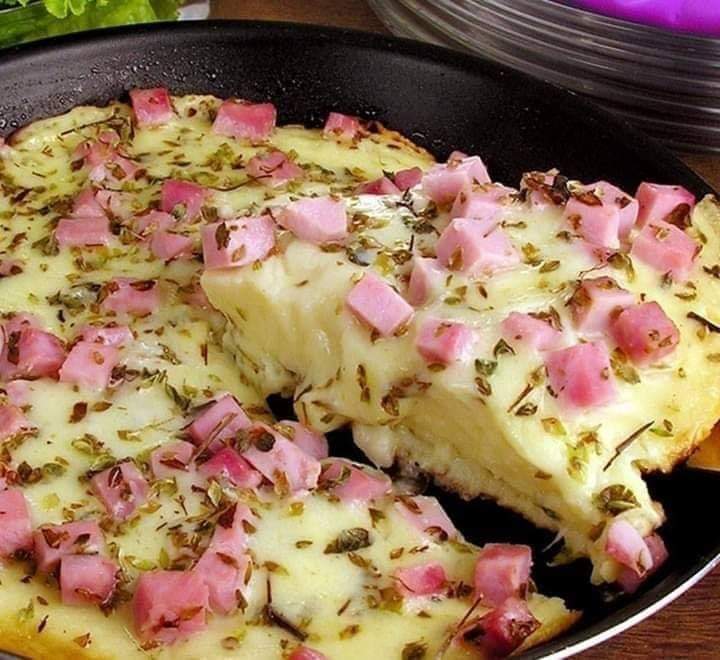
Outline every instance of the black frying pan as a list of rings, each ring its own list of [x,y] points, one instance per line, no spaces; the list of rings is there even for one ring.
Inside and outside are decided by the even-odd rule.
[[[413,42],[341,30],[273,23],[225,22],[168,24],[104,31],[58,39],[0,52],[0,135],[36,119],[57,114],[83,103],[103,104],[135,87],[165,85],[175,94],[195,92],[275,101],[280,121],[319,125],[331,109],[378,119],[403,132],[442,159],[453,149],[482,154],[495,180],[516,185],[523,171],[556,167],[571,177],[586,180],[608,179],[631,191],[642,180],[682,184],[700,196],[711,191],[707,184],[651,140],[574,95],[480,59]],[[542,551],[552,537],[487,501],[464,503],[447,494],[439,494],[460,528],[471,541],[530,542],[535,548],[537,582],[543,592],[563,596],[571,606],[584,609],[585,615],[573,631],[526,654],[527,658],[570,655],[618,633],[663,606],[702,577],[720,560],[720,526],[708,518],[702,502],[714,502],[720,489],[720,475],[679,469],[673,476],[651,477],[653,494],[666,506],[668,522],[662,531],[671,553],[669,562],[635,596],[606,602],[603,592],[588,585],[589,564],[580,562],[565,568],[548,569],[545,564],[551,553]],[[348,435],[340,433],[333,440],[336,451],[352,454]]]

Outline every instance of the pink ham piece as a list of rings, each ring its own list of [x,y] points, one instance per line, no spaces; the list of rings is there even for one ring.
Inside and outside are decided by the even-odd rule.
[[[54,335],[39,328],[37,320],[29,315],[20,314],[15,316],[4,324],[4,332],[5,340],[0,358],[0,378],[7,381],[19,378],[23,378],[31,380],[44,377],[51,377],[56,378],[59,370],[65,359],[65,349],[62,342]]]
[[[687,280],[701,246],[692,239],[681,229],[664,221],[654,220],[647,223],[636,237],[631,250],[631,255],[662,273],[668,273],[675,282],[683,282]]]
[[[101,500],[107,511],[115,520],[122,521],[132,516],[135,511],[146,502],[150,491],[148,484],[136,466],[132,462],[124,461],[95,475],[91,478],[91,487],[97,497]]]
[[[207,405],[188,427],[187,432],[194,443],[201,446],[208,447],[212,450],[220,447],[224,441],[232,441],[239,432],[250,428],[253,424],[242,408],[231,394],[224,394],[213,402]]]
[[[355,189],[354,194],[359,195],[399,195],[401,191],[386,175],[375,180],[361,184]]]
[[[24,262],[18,259],[0,259],[0,278],[8,277],[21,274],[24,269]]]
[[[264,184],[272,187],[276,187],[282,185],[287,182],[297,179],[303,176],[303,169],[289,159],[287,155],[281,151],[274,150],[262,155],[257,155],[251,158],[247,165],[247,171],[250,176]]]
[[[166,262],[179,258],[192,256],[194,242],[191,237],[175,232],[162,230],[154,233],[150,242],[152,253],[159,259]]]
[[[261,142],[267,139],[275,128],[276,118],[276,110],[273,104],[269,103],[254,104],[248,101],[231,99],[223,102],[218,111],[212,129],[216,134],[236,138],[249,140],[253,142]]]
[[[157,87],[159,88],[141,89],[130,90],[130,95],[133,111],[138,126],[143,127],[148,127],[161,125],[166,123],[172,119],[174,114],[167,88]]]
[[[644,538],[644,541],[650,553],[652,560],[652,567],[643,575],[639,575],[636,571],[629,567],[623,566],[617,579],[618,585],[622,588],[624,592],[630,594],[634,593],[645,580],[659,569],[669,556],[667,549],[661,537],[656,534],[653,534]]]
[[[206,199],[210,194],[208,190],[197,184],[191,182],[178,180],[167,180],[162,184],[160,206],[162,211],[171,214],[178,220],[192,221],[197,218]]]
[[[205,629],[209,595],[207,587],[200,576],[191,571],[165,571],[158,570],[143,573],[138,580],[132,604],[132,609],[136,632],[141,640],[169,644],[185,639]]]
[[[502,337],[512,345],[521,344],[536,351],[544,351],[558,348],[562,341],[562,332],[553,326],[550,320],[529,314],[516,312],[512,312],[502,321],[501,326]]]
[[[275,246],[275,237],[274,224],[271,218],[266,216],[244,218],[232,221],[224,221],[204,226],[201,231],[204,263],[207,270],[243,266],[264,260]]]
[[[236,611],[240,604],[246,602],[244,594],[247,586],[246,581],[250,575],[250,568],[251,560],[247,554],[236,558],[209,548],[202,556],[192,571],[201,579],[208,589],[209,607],[215,613],[226,615]]]
[[[160,304],[160,295],[156,280],[138,280],[131,278],[115,278],[106,284],[104,288],[106,294],[101,303],[101,308],[106,311],[140,317],[146,316],[156,311]]]
[[[467,189],[461,190],[455,199],[450,212],[450,218],[470,218],[495,220],[504,208],[509,195],[517,191],[498,184],[480,186],[475,190]]]
[[[639,366],[646,366],[658,362],[673,352],[679,343],[680,337],[677,327],[656,302],[649,302],[631,306],[622,311],[611,323],[611,334],[620,347],[633,363]]]
[[[348,235],[346,207],[344,200],[335,199],[329,196],[313,198],[304,198],[289,204],[281,211],[277,218],[277,222],[283,227],[289,230],[299,238],[317,244],[321,244],[342,242]]]
[[[83,340],[76,343],[69,352],[59,372],[59,382],[71,383],[90,390],[102,390],[108,386],[113,368],[119,363],[119,349],[113,346]]]
[[[361,126],[360,121],[357,117],[351,116],[336,112],[330,112],[325,123],[323,130],[324,135],[330,137],[338,138],[346,140],[351,140],[361,135]]]
[[[44,526],[34,532],[33,536],[36,562],[38,570],[43,573],[50,573],[57,567],[61,559],[68,555],[79,554],[97,554],[103,549],[104,541],[102,532],[96,521],[87,520],[54,525]]]
[[[639,203],[638,226],[642,228],[647,224],[659,221],[667,221],[668,217],[678,213],[681,217],[689,214],[696,202],[696,198],[691,192],[680,186],[665,185],[642,182],[638,188],[636,196]]]
[[[88,177],[92,182],[99,183],[106,180],[118,182],[134,178],[139,169],[137,165],[123,155],[117,148],[119,137],[115,131],[106,131],[100,134],[98,140],[84,142],[74,152],[74,157],[83,160],[85,165],[90,168]]]
[[[639,207],[638,200],[630,196],[619,188],[605,181],[599,181],[583,187],[583,191],[587,192],[591,192],[601,200],[603,206],[607,208],[614,208],[618,210],[619,218],[619,234],[621,238],[626,238],[637,222]]]
[[[87,342],[120,348],[129,344],[134,340],[133,332],[126,326],[111,323],[103,326],[84,325],[80,328],[77,333],[78,338]]]
[[[396,569],[393,575],[398,584],[401,595],[412,597],[438,595],[443,593],[447,584],[447,577],[443,566],[437,562],[428,562],[428,563]]]
[[[175,225],[177,221],[170,213],[163,211],[152,210],[135,218],[134,223],[134,227],[136,232],[141,238],[145,239],[151,236],[157,231],[169,229]]]
[[[413,265],[408,286],[407,298],[409,303],[415,306],[420,306],[424,304],[438,293],[442,288],[443,283],[448,274],[440,265],[437,259],[415,256],[413,259]]]
[[[470,189],[474,183],[481,184],[491,183],[485,166],[480,157],[474,156],[460,158],[451,156],[447,164],[435,165],[422,177],[422,191],[433,201],[439,204],[445,204],[453,201],[461,191]]]
[[[445,267],[471,276],[490,275],[497,271],[512,267],[520,263],[520,257],[503,230],[492,221],[462,218],[454,218],[442,233],[436,244],[436,252],[439,262]]]
[[[481,598],[484,605],[492,607],[497,607],[510,597],[524,597],[528,584],[532,562],[532,551],[530,547],[524,545],[502,544],[491,544],[484,545],[478,556],[475,567],[474,575],[475,597]]]
[[[393,177],[393,181],[396,187],[401,191],[405,191],[415,187],[416,186],[421,183],[423,174],[422,168],[417,167],[401,170],[400,170],[395,173]]]
[[[257,520],[250,510],[248,506],[240,503],[235,503],[225,510],[219,515],[209,547],[215,552],[223,554],[238,560],[242,558],[247,548],[247,538],[248,530],[252,531]]]
[[[468,356],[475,339],[472,329],[465,324],[434,318],[428,318],[423,321],[415,341],[416,348],[425,361],[432,364],[441,364],[445,365],[462,360]]]
[[[373,500],[387,495],[391,490],[392,484],[389,478],[382,472],[368,468],[367,469],[343,459],[330,459],[325,464],[320,479],[321,486],[330,493],[346,503],[359,502],[365,504]]]
[[[300,646],[295,648],[288,658],[288,660],[328,660],[327,656],[320,652],[311,648],[304,646]]]
[[[0,558],[7,558],[20,551],[27,551],[33,548],[32,526],[29,509],[25,497],[21,491],[14,489],[0,491]]]
[[[298,494],[316,488],[321,469],[319,461],[304,452],[292,442],[267,425],[259,424],[253,428],[251,434],[252,442],[250,447],[243,452],[243,457],[268,480],[273,483],[278,491],[284,494],[288,489],[290,494]]]
[[[73,202],[72,216],[76,218],[87,218],[96,217],[105,218],[106,216],[104,208],[99,202],[96,197],[96,191],[92,188],[87,188],[79,193]]]
[[[30,385],[31,381],[19,379],[8,382],[5,386],[5,389],[9,402],[14,405],[20,407],[24,406],[30,403],[30,400],[32,389]],[[4,427],[4,423],[0,425]]]
[[[228,446],[219,451],[207,461],[199,466],[199,471],[206,479],[215,478],[219,480],[226,480],[238,487],[253,489],[260,485],[263,477],[246,462],[238,452]]]
[[[108,602],[114,593],[117,582],[118,567],[114,562],[98,555],[85,555],[78,554],[64,556],[60,563],[60,577],[61,597],[63,604],[76,605],[86,605],[91,604],[100,605]]]
[[[384,337],[388,337],[392,335],[409,322],[413,314],[413,308],[386,282],[372,273],[367,272],[363,277],[351,290],[346,297],[346,304],[352,313],[361,321]]]
[[[539,628],[541,624],[531,613],[525,600],[513,597],[508,599],[488,613],[464,626],[460,633],[460,638],[463,643],[481,652],[483,658],[495,658],[508,656],[522,644],[524,640]]]
[[[436,498],[427,496],[415,496],[413,497],[405,497],[395,502],[394,506],[402,518],[424,535],[437,539],[457,537],[457,530]]]
[[[18,435],[32,430],[34,426],[25,416],[21,409],[17,405],[9,404],[0,405],[0,443]]]
[[[608,352],[604,343],[583,343],[549,353],[545,360],[550,388],[557,398],[560,405],[571,410],[605,405],[614,398],[616,391],[612,377]]]
[[[622,519],[616,519],[610,525],[607,532],[605,551],[620,564],[634,571],[639,577],[643,577],[653,566],[653,559],[650,551],[645,541],[635,527],[626,520]]]
[[[165,444],[159,447],[152,452],[150,458],[151,468],[156,479],[164,479],[171,478],[176,475],[178,471],[187,471],[196,447],[191,443],[180,440]]]
[[[634,304],[635,300],[634,294],[622,288],[611,277],[601,277],[582,280],[568,302],[574,325],[579,332],[587,335],[607,333],[614,318],[624,309]]]
[[[287,420],[283,420],[274,425],[276,430],[284,435],[294,442],[302,451],[318,460],[322,460],[328,457],[329,453],[328,442],[325,436],[295,421]]]
[[[586,193],[578,197],[572,197],[567,201],[563,215],[564,219],[573,231],[593,246],[615,249],[619,248],[620,222],[620,210],[614,205],[605,206],[597,196]]]

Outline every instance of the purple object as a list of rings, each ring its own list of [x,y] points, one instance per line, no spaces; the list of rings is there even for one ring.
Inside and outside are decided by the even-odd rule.
[[[573,5],[610,16],[673,30],[712,36],[720,36],[720,3],[715,0],[572,0]]]

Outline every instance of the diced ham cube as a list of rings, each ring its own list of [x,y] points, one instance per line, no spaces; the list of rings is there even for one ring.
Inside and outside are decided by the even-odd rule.
[[[611,334],[619,346],[632,362],[639,366],[645,366],[656,363],[673,352],[678,344],[680,339],[678,328],[657,302],[647,302],[628,307],[616,316],[611,325]]]
[[[102,133],[97,141],[88,141],[81,144],[74,153],[74,157],[83,160],[85,165],[89,166],[90,170],[88,175],[90,180],[97,183],[107,180],[118,182],[134,178],[139,169],[137,165],[121,154],[117,148],[119,137],[115,131],[107,131]]]
[[[359,195],[400,195],[400,189],[389,179],[385,175],[375,180],[361,184],[355,189],[354,194]]]
[[[346,238],[348,233],[345,201],[327,197],[304,198],[289,204],[282,210],[277,218],[278,223],[301,239],[317,244],[341,242]]]
[[[237,559],[231,556],[208,549],[200,559],[192,571],[200,577],[208,589],[209,601],[209,608],[218,614],[227,615],[237,610],[239,605],[246,602],[244,592],[247,586],[251,561],[248,555],[244,555]]]
[[[462,218],[454,218],[442,233],[436,244],[436,251],[439,262],[447,268],[473,276],[484,274],[489,275],[499,270],[509,268],[520,263],[520,257],[503,230],[492,221]]]
[[[160,206],[162,211],[171,214],[178,220],[193,221],[199,214],[206,199],[210,194],[208,190],[201,186],[192,182],[177,180],[167,180],[162,183]]]
[[[326,136],[344,139],[345,140],[351,140],[361,135],[361,126],[359,118],[335,112],[330,112],[324,126],[323,132]]]
[[[240,267],[265,259],[275,245],[275,237],[274,224],[271,218],[266,216],[244,218],[232,221],[223,221],[207,225],[201,229],[204,265],[207,270],[231,267]]]
[[[135,339],[132,332],[127,326],[110,323],[103,326],[84,325],[78,330],[77,335],[82,340],[93,343],[116,347],[120,348],[129,344]]]
[[[91,486],[96,496],[101,500],[107,511],[115,520],[122,521],[132,516],[135,511],[146,502],[150,489],[145,479],[135,465],[131,462],[125,461],[94,475],[91,480]]]
[[[405,191],[416,186],[421,183],[423,174],[422,168],[417,167],[397,171],[393,176],[393,181],[396,187],[401,191]]]
[[[64,604],[75,605],[102,604],[108,602],[114,593],[117,582],[118,567],[114,562],[98,555],[85,555],[78,554],[64,556],[60,563],[60,576],[61,598]]]
[[[583,191],[591,192],[601,200],[603,206],[617,209],[619,214],[619,234],[622,239],[627,236],[635,225],[638,217],[639,205],[637,200],[615,186],[605,181],[600,181],[584,186]]]
[[[242,408],[231,394],[225,394],[205,407],[204,409],[187,428],[187,432],[195,444],[208,447],[212,450],[220,447],[224,441],[231,441],[237,436],[238,432],[248,429],[252,426],[252,422]]]
[[[329,451],[328,442],[325,436],[295,421],[287,420],[279,421],[275,426],[276,430],[284,435],[294,442],[300,449],[310,456],[318,460],[322,460],[328,457]]]
[[[490,220],[495,220],[505,206],[505,201],[509,195],[517,191],[498,184],[485,185],[476,190],[466,189],[459,192],[450,211],[450,218],[470,218]]]
[[[659,221],[666,221],[676,214],[687,216],[694,207],[696,199],[693,194],[681,186],[665,185],[642,182],[638,188],[636,196],[639,203],[638,226],[642,228],[647,224]]]
[[[376,331],[383,337],[389,337],[408,323],[413,314],[413,308],[386,282],[377,276],[368,272],[363,277],[351,290],[346,297],[346,303],[351,312],[361,321]]]
[[[441,594],[443,593],[447,584],[447,577],[443,566],[437,562],[428,562],[428,563],[396,569],[393,573],[393,576],[399,584],[401,594],[411,597],[416,596],[427,596]]]
[[[244,555],[247,548],[247,530],[253,530],[256,519],[246,504],[234,503],[219,515],[209,547],[214,551],[234,558],[239,561]]]
[[[272,103],[262,103],[256,104],[243,100],[235,100],[231,99],[223,102],[218,111],[212,129],[216,134],[258,142],[266,140],[275,128],[276,118],[276,109]]]
[[[207,461],[200,465],[199,472],[207,479],[214,478],[226,480],[238,487],[253,489],[260,485],[263,477],[246,462],[233,448],[225,447],[219,451]]]
[[[192,238],[183,234],[164,230],[154,232],[150,242],[152,253],[159,259],[166,262],[175,259],[192,256],[193,246],[194,242]]]
[[[152,210],[148,212],[136,217],[134,221],[134,226],[135,230],[140,237],[144,239],[152,236],[155,232],[172,228],[177,222],[174,216],[164,211]]]
[[[475,597],[481,598],[484,605],[492,607],[497,607],[510,597],[524,597],[528,584],[532,562],[532,551],[529,546],[508,544],[491,544],[484,545],[478,556],[475,567],[474,575]]]
[[[287,155],[281,151],[274,150],[270,152],[262,155],[257,155],[251,158],[247,165],[247,171],[250,176],[259,181],[267,185],[275,187],[303,176],[303,169],[289,159]]]
[[[616,206],[605,206],[598,197],[591,193],[585,193],[579,197],[571,197],[566,204],[563,217],[572,230],[586,241],[592,245],[612,249],[619,248],[620,224],[620,212]]]
[[[24,315],[18,315],[4,325],[5,340],[0,359],[0,378],[7,381],[18,378],[33,379],[45,377],[57,377],[58,372],[65,359],[65,349],[63,343],[56,336],[37,327],[37,322]]]
[[[317,650],[304,646],[299,646],[293,650],[287,660],[328,660],[327,656]]]
[[[146,316],[156,311],[160,304],[160,295],[156,280],[138,280],[130,278],[115,278],[105,285],[104,290],[106,294],[101,303],[101,308],[105,311],[111,311],[117,314],[127,314],[140,317]]]
[[[0,442],[2,442],[34,428],[34,425],[27,419],[22,411],[17,405],[10,404],[0,405]]]
[[[422,182],[422,188],[424,192],[430,199],[439,204],[451,203],[462,190],[470,189],[474,183],[483,184],[490,183],[490,179],[485,166],[480,157],[475,156],[460,158],[451,158],[447,164],[436,165],[423,175]]]
[[[620,287],[615,280],[609,277],[601,277],[582,280],[568,302],[574,325],[581,332],[585,334],[592,334],[607,333],[611,323],[622,310],[634,304],[635,299],[634,294]]]
[[[156,570],[141,574],[136,587],[132,608],[136,632],[142,641],[153,641],[168,644],[185,639],[205,629],[209,595],[207,586],[199,575],[191,571],[164,571]]]
[[[345,503],[360,502],[364,504],[386,495],[391,491],[392,483],[385,474],[377,470],[366,469],[343,459],[330,459],[324,466],[320,481],[322,487]]]
[[[519,598],[510,598],[488,613],[464,626],[460,633],[460,639],[467,645],[480,652],[484,658],[506,657],[519,647],[528,637],[540,627],[540,622],[534,617],[525,601]]]
[[[305,492],[316,487],[321,468],[319,461],[305,453],[299,447],[269,426],[262,424],[257,424],[251,432],[251,446],[243,452],[243,457],[252,465],[267,479],[275,485],[276,490],[282,494],[295,494]]]
[[[664,221],[654,220],[648,222],[636,237],[631,250],[631,255],[662,273],[668,273],[674,281],[683,282],[687,280],[695,259],[700,250],[700,246],[681,229]]]
[[[604,343],[583,343],[549,353],[546,357],[545,362],[550,387],[561,406],[571,409],[578,409],[601,406],[610,402],[614,397],[616,392],[611,370],[608,351]]]
[[[653,534],[644,538],[645,543],[650,553],[652,560],[652,567],[646,571],[644,575],[640,575],[632,568],[623,566],[617,579],[617,582],[624,592],[630,594],[634,593],[647,578],[658,570],[667,559],[669,555],[664,543],[660,536]]]
[[[541,351],[556,349],[562,341],[562,332],[553,326],[551,317],[515,312],[511,312],[501,323],[502,336],[510,345],[522,344],[534,350]]]
[[[174,114],[167,88],[157,87],[159,88],[141,89],[135,89],[130,91],[130,96],[133,110],[137,124],[141,127],[155,126],[165,124],[173,118]]]
[[[153,475],[158,479],[164,479],[173,477],[179,471],[186,471],[194,453],[196,447],[191,443],[180,440],[163,444],[151,453],[150,459]]]
[[[467,357],[475,339],[472,329],[463,323],[454,322],[433,318],[429,318],[424,320],[419,330],[415,343],[417,349],[421,356],[429,363],[447,365],[453,362],[459,361]]]
[[[96,191],[92,188],[86,188],[77,195],[73,202],[72,216],[76,218],[84,218],[97,217],[106,218],[105,210],[96,197]]]
[[[437,539],[452,538],[457,536],[457,530],[436,498],[427,496],[415,496],[413,497],[405,497],[397,501],[394,505],[399,514],[413,527],[425,535]]]
[[[65,524],[44,526],[34,532],[34,544],[35,556],[38,570],[43,573],[49,573],[55,569],[64,556],[76,554],[97,554],[102,550],[104,543],[102,531],[95,520],[87,520],[64,523]]]
[[[29,509],[24,495],[20,490],[10,489],[0,491],[0,558],[7,558],[19,551],[27,551],[33,548],[32,526]]]
[[[616,519],[610,525],[607,532],[605,549],[608,554],[620,564],[631,569],[640,577],[644,576],[653,566],[653,558],[645,541],[632,524],[623,519]]]
[[[119,349],[113,346],[83,340],[76,343],[69,352],[59,372],[59,381],[77,385],[81,387],[93,390],[102,390],[108,386],[113,369],[119,362]]]
[[[5,385],[5,389],[9,402],[14,405],[20,407],[24,406],[30,403],[30,399],[32,391],[30,384],[31,381],[21,379],[17,379],[9,382]],[[1,424],[4,428],[5,423]]]
[[[410,303],[415,306],[420,306],[424,304],[436,294],[441,289],[447,273],[440,265],[437,259],[415,256],[413,259],[413,265],[408,286],[407,298]]]

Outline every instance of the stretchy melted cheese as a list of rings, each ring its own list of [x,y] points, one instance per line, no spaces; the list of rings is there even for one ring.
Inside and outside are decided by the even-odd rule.
[[[240,309],[250,314],[247,326],[238,323],[230,333],[232,354],[223,346],[224,318],[201,305],[191,304],[202,266],[197,258],[162,263],[128,230],[133,215],[157,203],[161,181],[169,177],[193,180],[212,191],[202,221],[256,211],[296,194],[347,193],[360,181],[414,165],[428,167],[432,159],[395,134],[380,131],[351,146],[323,138],[319,132],[296,127],[277,128],[271,141],[305,168],[305,182],[275,193],[246,175],[243,165],[258,148],[210,133],[209,114],[219,103],[203,96],[174,99],[178,117],[155,129],[133,128],[127,105],[77,109],[66,115],[34,124],[18,132],[0,160],[0,247],[3,259],[17,259],[22,272],[0,280],[0,311],[35,313],[47,330],[70,342],[82,324],[109,320],[98,305],[98,290],[113,277],[156,280],[162,302],[156,313],[128,322],[136,338],[121,351],[119,385],[97,393],[44,378],[26,384],[24,413],[37,428],[36,436],[7,444],[3,458],[30,505],[33,525],[88,519],[102,519],[109,551],[122,569],[128,595],[140,573],[181,562],[188,553],[188,539],[201,548],[208,543],[209,528],[202,526],[220,501],[246,500],[259,519],[248,545],[254,563],[244,611],[227,617],[211,615],[207,630],[170,648],[141,646],[135,637],[129,603],[122,603],[107,617],[97,608],[62,605],[54,579],[30,574],[32,564],[7,560],[0,572],[0,648],[33,657],[281,658],[304,641],[332,657],[401,657],[406,647],[421,646],[433,658],[474,603],[471,594],[459,585],[471,583],[475,549],[463,542],[444,542],[423,536],[398,515],[391,496],[379,499],[372,520],[366,507],[344,504],[317,492],[305,497],[300,506],[267,490],[262,498],[216,485],[196,491],[181,473],[175,480],[153,480],[146,467],[151,450],[182,435],[192,408],[225,390],[234,394],[254,420],[271,421],[263,400],[265,393],[326,382],[349,357],[337,348],[338,332],[346,333],[351,348],[362,352],[374,392],[401,373],[418,373],[419,366],[403,355],[402,342],[380,354],[353,325],[337,326],[338,298],[353,273],[343,254],[331,254],[294,242],[260,269],[206,281],[209,294],[235,324]],[[78,168],[73,154],[80,143],[110,128],[118,131],[130,158],[144,170],[134,181],[116,185],[116,238],[106,247],[57,250],[52,239],[54,226],[87,183],[87,168]],[[113,523],[90,488],[86,474],[130,457],[145,470],[153,490],[148,502],[128,524]],[[456,597],[384,602],[380,591],[393,586],[392,571],[419,561],[440,560],[457,590]],[[345,418],[367,425],[368,437],[387,429],[394,445],[410,453],[412,426],[381,427],[375,392],[367,410],[357,410],[354,376],[327,389],[346,401],[331,424],[319,423],[318,428],[337,426]],[[529,608],[544,625],[524,643],[532,645],[559,632],[574,619],[559,600],[531,594]],[[346,529],[367,529],[373,543],[352,556],[326,553],[324,549]],[[353,202],[370,214],[388,219],[387,241],[407,241],[408,233],[396,227],[401,211],[379,199]],[[271,583],[273,608],[295,627],[271,625],[262,617]],[[302,417],[317,423],[308,388],[299,407]],[[414,424],[438,424],[428,406],[425,420],[416,413]],[[451,644],[445,657],[464,657],[470,651]],[[199,223],[188,230],[198,248]],[[299,296],[296,286],[303,279],[311,280]],[[432,376],[438,385],[450,373]],[[276,269],[276,282],[266,279]]]

